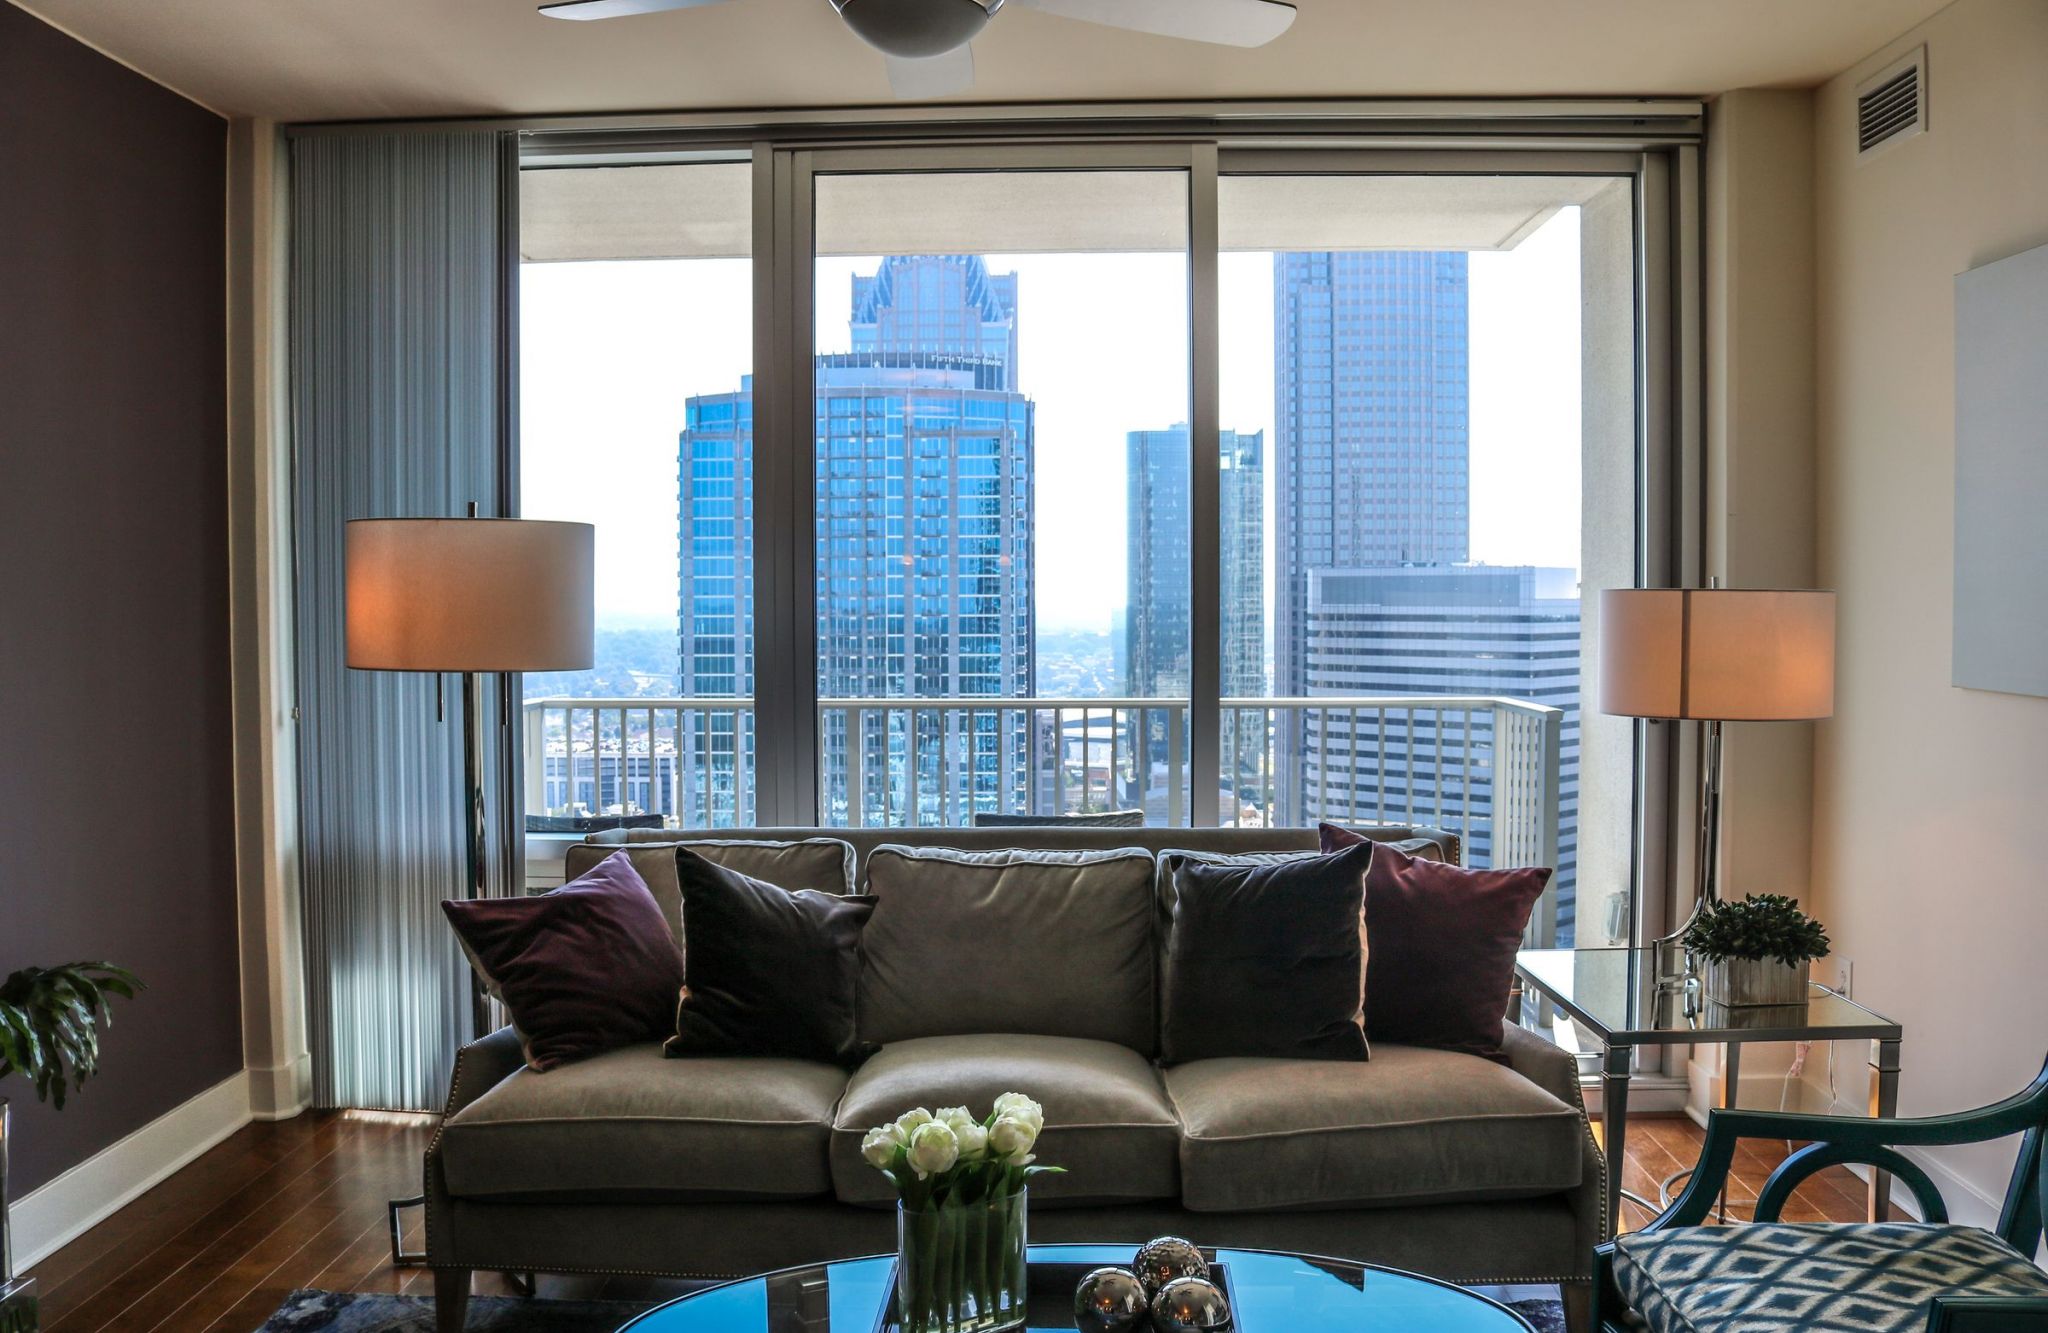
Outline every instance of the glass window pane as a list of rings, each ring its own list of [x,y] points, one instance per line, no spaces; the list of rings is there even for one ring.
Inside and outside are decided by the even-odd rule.
[[[568,832],[615,826],[724,827],[755,823],[752,689],[751,168],[746,162],[604,168],[530,169],[521,174],[520,497],[524,516],[587,521],[597,526],[596,663],[592,671],[526,675],[524,728],[528,832]]]
[[[1539,941],[1605,943],[1625,935],[1633,756],[1628,730],[1581,720],[1582,587],[1632,584],[1636,550],[1631,191],[1626,179],[1590,177],[1226,176],[1219,184],[1224,663],[1223,693],[1248,703],[1226,709],[1223,739],[1226,823],[1431,825],[1462,834],[1472,865],[1553,863],[1558,871],[1534,927]],[[1253,589],[1270,627],[1257,668],[1250,661]],[[1581,826],[1623,830],[1619,846],[1581,847]]]
[[[829,175],[818,179],[816,241],[818,686],[821,698],[821,806],[826,823],[960,825],[986,815],[1057,817],[1141,808],[1150,822],[1186,822],[1188,338],[1185,174],[1123,171]]]

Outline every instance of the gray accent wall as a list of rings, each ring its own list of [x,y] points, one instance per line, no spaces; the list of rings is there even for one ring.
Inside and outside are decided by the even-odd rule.
[[[0,1081],[0,1095],[14,1099],[14,1192],[35,1188],[242,1069],[230,716],[225,335],[226,122],[8,4],[0,7],[0,663],[0,975],[25,965],[105,958],[133,967],[150,986],[134,1004],[122,1003],[102,1046],[104,1072],[57,1114],[14,1077]]]
[[[434,676],[348,670],[343,655],[343,539],[348,518],[458,516],[472,500],[484,516],[504,512],[509,499],[507,423],[500,417],[509,365],[501,350],[504,161],[498,133],[306,131],[293,139],[290,273],[301,857],[308,1025],[315,1105],[402,1109],[439,1108],[458,1047],[469,1033],[468,973],[438,904],[463,889],[460,677],[446,676],[447,710],[437,720]],[[489,782],[495,883],[507,883],[512,747],[503,743],[493,682],[486,735],[495,756]]]

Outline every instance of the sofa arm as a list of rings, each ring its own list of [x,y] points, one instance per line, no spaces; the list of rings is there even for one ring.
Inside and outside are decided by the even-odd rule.
[[[1594,1274],[1594,1249],[1607,1235],[1607,1172],[1610,1168],[1594,1137],[1583,1098],[1577,1057],[1544,1037],[1511,1021],[1503,1024],[1503,1046],[1510,1068],[1579,1112],[1582,1120],[1582,1180],[1570,1198],[1575,1230],[1575,1282],[1582,1282]],[[1568,1299],[1576,1294],[1567,1289]]]
[[[1512,1022],[1503,1022],[1503,1046],[1509,1067],[1560,1100],[1584,1110],[1577,1057],[1540,1035]]]
[[[451,1118],[525,1065],[523,1049],[516,1030],[509,1025],[460,1048],[452,1076],[444,1117]]]
[[[451,1205],[441,1158],[442,1137],[448,1121],[525,1065],[523,1047],[515,1030],[510,1025],[463,1047],[459,1051],[442,1120],[427,1148],[423,1165],[426,1235],[426,1261],[430,1267],[452,1267],[455,1242],[449,1230]]]

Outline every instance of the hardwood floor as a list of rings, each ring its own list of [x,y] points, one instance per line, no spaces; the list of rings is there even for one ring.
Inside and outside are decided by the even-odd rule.
[[[1622,1187],[1648,1199],[1658,1200],[1660,1184],[1696,1160],[1704,1132],[1688,1118],[1630,1116]],[[1781,1214],[1784,1221],[1861,1221],[1867,1208],[1864,1183],[1844,1168],[1834,1167],[1820,1171],[1797,1189]],[[1747,1220],[1752,1214],[1758,1191],[1773,1169],[1789,1154],[1785,1143],[1746,1141],[1739,1144],[1725,1204],[1730,1220]],[[1652,1214],[1634,1203],[1623,1202],[1621,1228],[1628,1231],[1646,1223]],[[1682,1177],[1671,1186],[1674,1195],[1685,1187]]]
[[[296,1288],[431,1294],[431,1275],[424,1269],[393,1269],[388,1262],[385,1202],[417,1191],[421,1158],[435,1123],[431,1116],[348,1112],[307,1114],[291,1121],[250,1125],[36,1267],[45,1333],[91,1333],[102,1328],[128,1333],[251,1333]],[[1654,1199],[1659,1181],[1694,1158],[1701,1132],[1687,1119],[1632,1118],[1624,1179],[1627,1186]],[[1803,1186],[1786,1217],[1799,1220],[1852,1219],[1862,1216],[1861,1183],[1837,1167]],[[561,1278],[542,1276],[539,1294],[556,1297],[652,1300],[686,1287],[641,1279]],[[1745,1144],[1731,1196],[1731,1216],[1745,1217],[1760,1184],[1784,1153],[1783,1145]],[[479,1294],[514,1294],[499,1274],[478,1275]],[[418,1247],[419,1211],[412,1210],[408,1248]],[[1625,1225],[1641,1225],[1643,1213],[1629,1205]]]

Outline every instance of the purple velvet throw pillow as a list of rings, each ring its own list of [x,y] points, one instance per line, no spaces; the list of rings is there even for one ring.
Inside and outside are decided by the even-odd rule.
[[[442,907],[475,968],[508,1009],[530,1067],[539,1071],[637,1042],[661,1039],[673,1031],[674,1007],[685,978],[681,950],[657,902],[622,850],[556,890],[535,896],[443,902]]]
[[[1365,982],[1365,1029],[1371,1040],[1454,1050],[1503,1061],[1502,1026],[1518,948],[1533,906],[1553,873],[1549,868],[1469,869],[1417,857],[1384,843],[1375,845],[1366,877],[1365,916],[1370,961]],[[1318,829],[1325,852],[1369,841],[1348,829],[1324,823]]]

